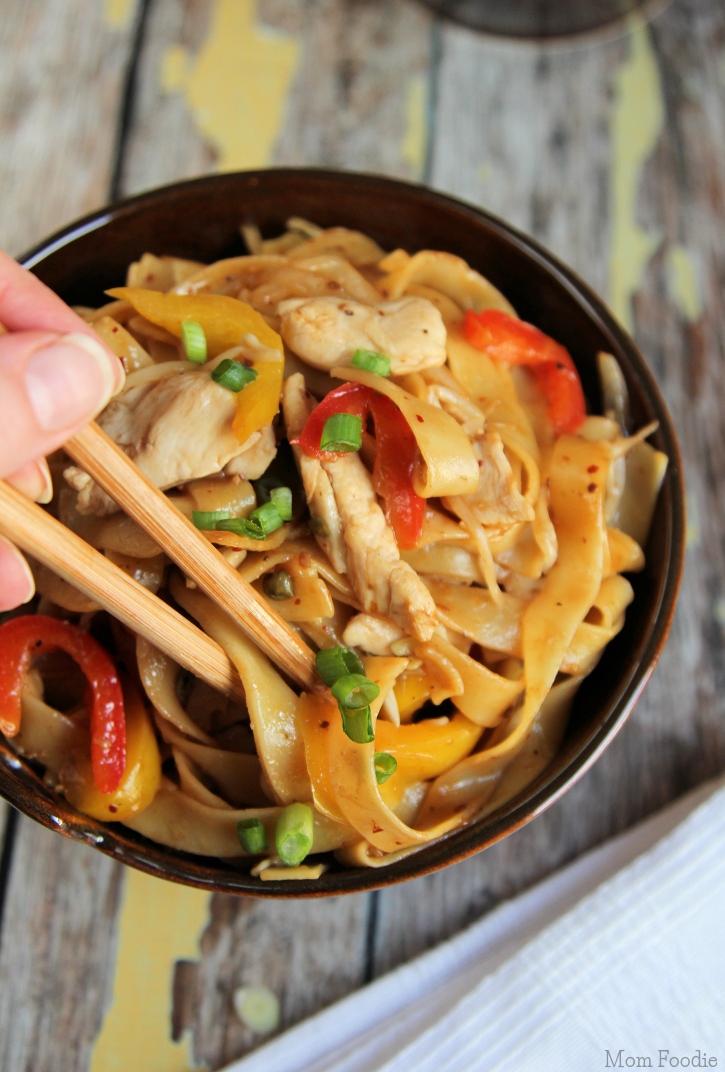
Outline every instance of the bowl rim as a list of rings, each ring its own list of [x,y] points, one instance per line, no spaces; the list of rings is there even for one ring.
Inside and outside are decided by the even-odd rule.
[[[587,742],[551,780],[545,780],[545,770],[533,784],[533,792],[521,791],[513,808],[506,806],[385,867],[335,871],[317,880],[263,882],[244,872],[232,870],[203,875],[220,863],[157,845],[119,824],[105,824],[76,812],[64,799],[40,785],[26,763],[0,739],[0,794],[19,810],[47,827],[92,845],[113,858],[152,875],[210,891],[260,897],[318,897],[370,891],[427,875],[474,855],[523,826],[547,809],[587,772],[626,721],[652,673],[670,631],[683,570],[685,546],[685,499],[682,462],[671,416],[656,381],[639,348],[592,288],[534,239],[480,207],[423,185],[375,174],[320,168],[272,168],[207,175],[157,187],[102,207],[54,232],[18,259],[23,266],[32,270],[48,257],[83,236],[145,208],[152,208],[200,188],[238,184],[241,192],[264,181],[307,180],[330,181],[353,188],[413,192],[421,202],[461,214],[486,228],[533,262],[558,284],[603,333],[614,337],[634,367],[648,401],[660,420],[659,434],[669,459],[667,478],[669,488],[665,564],[639,662],[621,682],[614,703]],[[20,768],[25,768],[25,778],[17,777]]]

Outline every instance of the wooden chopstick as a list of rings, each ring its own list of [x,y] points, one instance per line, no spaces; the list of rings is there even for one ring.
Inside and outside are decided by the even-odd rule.
[[[312,651],[291,628],[228,563],[220,553],[168,500],[95,422],[91,422],[64,445],[65,450],[111,497],[131,517],[159,544],[169,556],[213,601],[226,610],[273,662],[308,691],[318,691],[323,688],[315,670],[315,659]]]
[[[177,662],[222,692],[244,699],[244,691],[236,670],[221,647],[192,623],[132,578],[40,507],[0,479],[0,532],[25,551],[107,610],[132,630],[142,636]]]

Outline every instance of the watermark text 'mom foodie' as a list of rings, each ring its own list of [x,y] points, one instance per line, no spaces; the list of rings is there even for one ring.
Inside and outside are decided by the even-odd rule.
[[[674,1055],[667,1049],[659,1049],[654,1060],[651,1056],[626,1054],[622,1048],[613,1055],[608,1048],[605,1052],[605,1067],[610,1068],[714,1068],[718,1066],[718,1058],[697,1050],[691,1055]]]

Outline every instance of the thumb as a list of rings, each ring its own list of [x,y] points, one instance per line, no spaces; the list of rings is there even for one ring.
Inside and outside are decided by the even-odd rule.
[[[125,377],[121,362],[100,341],[81,333],[63,335],[47,332],[20,332],[0,336],[0,478],[16,472],[29,462],[56,449],[97,414],[122,387]]]

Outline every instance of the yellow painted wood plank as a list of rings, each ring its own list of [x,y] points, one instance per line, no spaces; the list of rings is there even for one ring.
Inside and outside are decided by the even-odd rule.
[[[194,959],[199,956],[199,941],[209,916],[210,895],[202,891],[165,882],[128,868],[117,925],[117,951],[111,1003],[106,1013],[92,1052],[89,1072],[187,1072],[195,1068],[187,1036],[176,1042],[171,1039],[173,978],[176,961]]]

